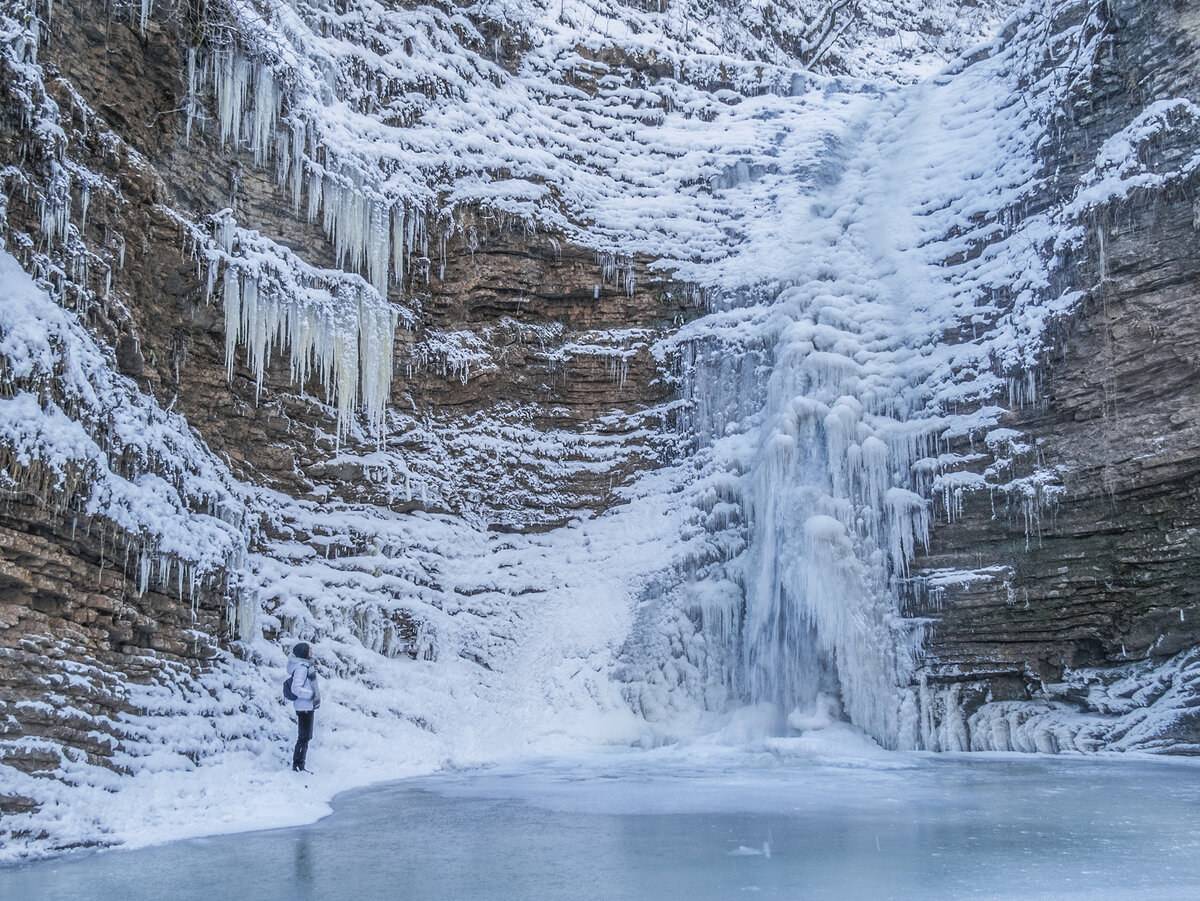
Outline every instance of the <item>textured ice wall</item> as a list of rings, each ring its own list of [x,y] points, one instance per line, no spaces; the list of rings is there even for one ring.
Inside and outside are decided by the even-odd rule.
[[[685,618],[660,626],[680,632],[669,678],[634,694],[650,716],[671,717],[676,695],[706,695],[775,705],[778,725],[801,719],[834,692],[851,720],[887,746],[938,747],[934,717],[922,717],[923,696],[910,688],[924,623],[902,616],[898,589],[936,514],[952,520],[966,491],[1002,492],[1023,499],[1031,526],[1057,490],[1053,472],[1008,482],[999,470],[983,476],[961,470],[970,460],[948,451],[949,438],[973,434],[983,447],[1021,440],[994,428],[1006,405],[1022,402],[1043,349],[1046,325],[1069,310],[1079,295],[1054,287],[1053,269],[1079,233],[1072,203],[1047,203],[1039,150],[1059,105],[1088,70],[1103,37],[1103,21],[1078,4],[1029,4],[990,47],[918,85],[853,92],[827,89],[824,109],[797,108],[793,140],[780,142],[771,164],[780,174],[740,188],[774,213],[750,224],[737,260],[717,266],[726,287],[721,309],[683,329],[666,352],[680,352],[706,475],[700,477],[701,522],[713,534],[707,553],[682,564],[691,579],[673,592]]]

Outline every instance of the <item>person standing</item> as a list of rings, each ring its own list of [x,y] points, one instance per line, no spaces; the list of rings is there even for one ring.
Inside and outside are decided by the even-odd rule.
[[[314,714],[316,708],[320,706],[320,695],[317,676],[311,662],[311,649],[308,643],[300,642],[293,647],[288,660],[287,670],[291,678],[291,688],[296,697],[293,704],[297,713],[298,725],[297,741],[293,752],[292,770],[308,772],[305,765],[308,746],[313,734]]]

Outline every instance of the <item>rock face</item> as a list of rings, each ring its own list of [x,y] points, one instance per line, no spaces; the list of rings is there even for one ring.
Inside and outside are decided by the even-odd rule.
[[[320,384],[295,385],[285,353],[273,356],[259,391],[241,350],[227,378],[225,325],[219,299],[205,300],[205,277],[174,211],[196,216],[225,207],[315,265],[334,266],[334,250],[320,228],[297,217],[275,178],[198,127],[188,141],[180,99],[186,94],[184,40],[190,5],[145,27],[111,14],[105,2],[56,4],[39,53],[46,88],[65,123],[62,158],[104,180],[85,201],[77,185],[66,205],[80,231],[75,246],[56,249],[45,235],[45,200],[21,189],[22,179],[50,181],[60,163],[30,127],[17,94],[8,95],[0,130],[0,157],[24,167],[7,173],[6,246],[52,286],[76,292],[88,325],[110,348],[116,369],[182,416],[239,480],[301,499],[378,505],[383,510],[445,512],[497,531],[537,531],[611,507],[621,486],[673,450],[657,409],[672,391],[662,365],[649,352],[654,340],[696,312],[691,294],[631,260],[620,270],[555,236],[466,212],[437,260],[393,290],[393,300],[413,311],[396,332],[389,420],[383,437],[358,432],[341,439]],[[32,774],[53,774],[66,748],[93,763],[109,763],[124,734],[121,715],[138,712],[126,688],[171,674],[195,678],[237,632],[232,598],[222,586],[201,587],[193,602],[164,586],[142,592],[129,536],[85,511],[79,494],[48,483],[30,488],[21,468],[12,462],[0,520],[0,761]],[[418,653],[413,624],[399,620],[391,653]],[[0,811],[28,809],[29,798],[0,797]],[[278,523],[254,524],[270,534]]]
[[[1185,179],[1115,200],[1087,218],[1086,252],[1063,273],[1087,293],[1075,312],[1061,325],[1058,345],[1038,375],[1037,400],[1008,413],[1003,424],[1028,436],[1026,448],[1009,458],[1013,479],[1037,469],[1057,475],[1054,496],[1003,498],[972,495],[954,520],[937,527],[928,553],[916,564],[936,583],[938,569],[975,570],[977,577],[914,599],[914,611],[934,619],[921,678],[940,695],[940,715],[962,722],[964,732],[944,743],[978,747],[1004,746],[986,733],[985,721],[968,719],[986,702],[1050,699],[1095,712],[1088,690],[1126,675],[1131,661],[1162,662],[1200,643],[1200,382],[1195,305],[1199,266],[1195,204],[1199,182],[1194,173]],[[1199,97],[1200,22],[1186,4],[1113,4],[1107,47],[1089,84],[1079,86],[1074,107],[1063,111],[1060,140],[1045,162],[1070,192],[1099,147],[1155,101]],[[1191,749],[1196,736],[1188,710],[1200,701],[1186,683],[1168,680],[1124,706],[1145,707],[1173,689],[1178,693],[1174,733],[1160,737]],[[1157,150],[1166,160],[1194,152],[1167,140]],[[1072,687],[1071,671],[1098,668]],[[1113,722],[1109,741],[1130,728]]]
[[[217,641],[224,635],[225,603],[208,595],[193,606],[163,591],[135,592],[133,575],[122,567],[123,551],[112,535],[86,534],[87,524],[78,526],[34,492],[8,492],[0,525],[3,565],[0,570],[0,696],[6,715],[0,734],[6,745],[0,761],[28,772],[50,774],[61,769],[65,756],[110,762],[116,748],[133,733],[123,719],[138,709],[130,697],[130,686],[187,676],[202,669],[214,654]],[[0,807],[6,814],[28,809],[35,803],[26,797],[0,796]]]
[[[226,207],[316,266],[335,266],[333,249],[319,227],[298,217],[271,174],[199,130],[186,142],[179,98],[186,92],[180,34],[173,25],[151,23],[143,36],[125,22],[107,20],[94,5],[76,4],[55,17],[43,56],[105,121],[128,151],[139,153],[148,166],[117,165],[99,155],[87,161],[119,180],[124,201],[116,211],[92,209],[89,225],[93,234],[128,234],[123,268],[113,274],[115,288],[129,296],[128,322],[114,323],[118,367],[160,398],[175,398],[175,404],[214,450],[230,459],[236,476],[302,495],[322,482],[344,496],[370,501],[351,468],[341,477],[326,464],[337,452],[316,384],[297,392],[282,353],[268,366],[260,396],[240,351],[231,383],[225,377],[225,331],[219,307],[205,302],[201,276],[168,210],[200,212]],[[605,275],[595,253],[566,245],[553,235],[525,233],[491,218],[471,217],[458,225],[431,277],[414,271],[408,283],[393,290],[393,299],[421,312],[398,333],[390,408],[413,415],[400,432],[452,433],[485,416],[542,431],[591,432],[597,417],[616,417],[600,431],[614,435],[634,427],[630,417],[667,396],[648,348],[651,338],[679,318],[693,315],[694,305],[683,291],[637,267],[636,289],[628,292]],[[479,515],[507,526],[548,526],[586,507],[603,508],[612,473],[555,488],[556,500],[539,501],[537,482],[513,484],[510,464],[493,467],[453,456],[459,449],[446,449],[460,473],[426,474],[438,487],[436,506],[457,507],[449,498],[476,497]],[[387,439],[402,448],[413,436],[392,434]],[[107,110],[120,110],[118,121],[108,120]]]

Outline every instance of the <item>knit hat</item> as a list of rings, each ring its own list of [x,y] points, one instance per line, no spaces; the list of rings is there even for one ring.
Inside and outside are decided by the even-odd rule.
[[[304,642],[299,642],[292,648],[292,653],[295,657],[307,660],[310,658],[310,647],[308,643]]]

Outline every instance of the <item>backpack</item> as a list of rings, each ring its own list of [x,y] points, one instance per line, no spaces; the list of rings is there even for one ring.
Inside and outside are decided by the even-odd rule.
[[[283,696],[288,701],[293,701],[297,700],[297,696],[294,691],[292,685],[292,676],[290,675],[283,681]]]

